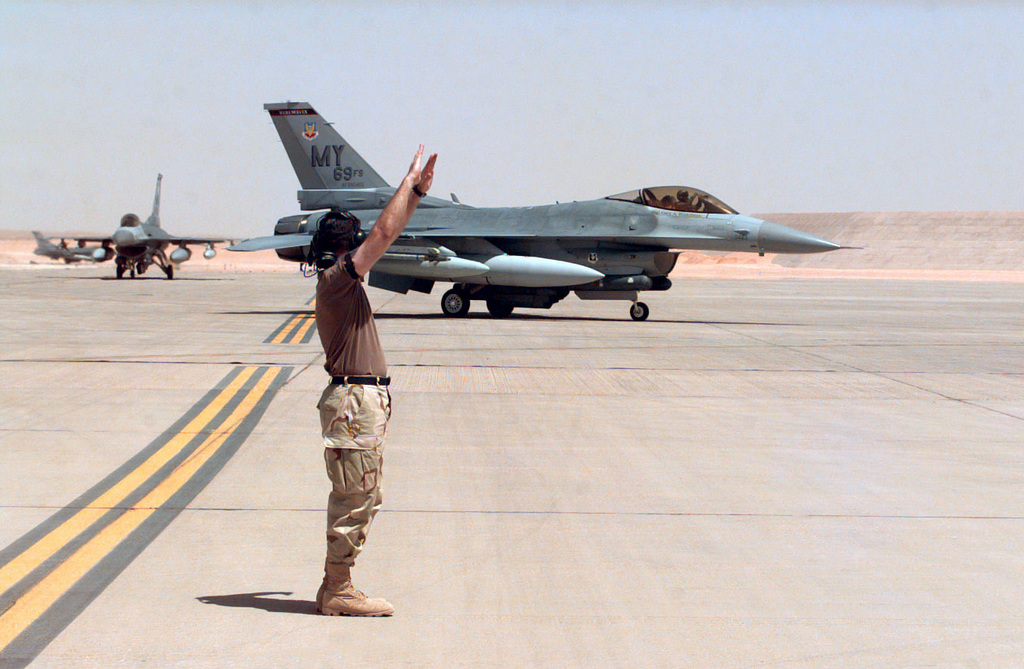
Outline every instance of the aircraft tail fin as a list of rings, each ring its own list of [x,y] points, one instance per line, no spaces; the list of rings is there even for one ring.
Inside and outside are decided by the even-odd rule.
[[[152,212],[149,217],[145,222],[146,225],[152,225],[159,228],[160,224],[159,214],[161,190],[162,174],[158,174],[157,179]]]
[[[31,231],[37,243],[37,250],[47,250],[55,248],[55,246],[47,237],[43,236],[40,232],[36,231]]]
[[[265,104],[298,178],[302,189],[310,190],[329,189],[368,189],[389,187],[387,183],[307,102],[286,102]]]

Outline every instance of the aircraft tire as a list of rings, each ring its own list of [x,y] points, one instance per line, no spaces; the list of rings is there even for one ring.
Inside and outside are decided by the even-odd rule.
[[[512,314],[515,306],[512,302],[505,300],[500,300],[491,298],[486,300],[486,305],[489,312],[494,318],[506,318]]]
[[[468,314],[470,307],[470,300],[467,294],[458,288],[454,288],[443,294],[441,302],[442,311],[446,316],[453,317],[464,317]]]
[[[116,279],[123,279],[125,270],[124,264],[118,264],[116,267]]]
[[[168,280],[170,280],[174,278],[174,274],[173,267],[172,265],[168,265],[165,269],[166,276]]]
[[[630,316],[635,321],[643,321],[647,319],[650,313],[649,306],[642,302],[636,302],[630,309]]]

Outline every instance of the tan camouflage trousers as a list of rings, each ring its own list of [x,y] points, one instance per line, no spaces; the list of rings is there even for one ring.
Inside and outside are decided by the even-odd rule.
[[[362,550],[370,526],[382,503],[382,476],[384,440],[391,411],[390,393],[386,387],[353,385],[329,385],[325,390],[318,405],[321,421],[326,469],[332,487],[327,504],[327,562],[352,566]]]

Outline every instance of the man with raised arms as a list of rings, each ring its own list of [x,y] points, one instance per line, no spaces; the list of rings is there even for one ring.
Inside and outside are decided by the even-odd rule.
[[[387,367],[362,279],[406,227],[417,205],[430,189],[437,154],[432,154],[422,167],[423,145],[419,146],[409,171],[362,243],[358,243],[361,223],[349,213],[325,218],[310,245],[310,262],[317,266],[316,322],[326,357],[325,367],[331,379],[319,402],[326,469],[332,486],[327,506],[327,552],[324,578],[316,599],[316,612],[325,615],[392,616],[394,609],[385,599],[367,597],[352,585],[351,570],[363,547],[370,526],[382,502],[382,475],[384,442],[391,406]]]

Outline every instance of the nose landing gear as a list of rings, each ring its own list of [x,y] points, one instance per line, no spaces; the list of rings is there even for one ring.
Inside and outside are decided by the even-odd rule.
[[[162,250],[157,250],[150,255],[141,255],[136,257],[126,256],[117,256],[115,260],[117,279],[122,279],[126,273],[132,278],[142,275],[152,265],[157,265],[164,273],[167,279],[173,279],[174,275],[173,265],[167,259]]]
[[[643,321],[648,318],[650,311],[649,306],[642,302],[638,301],[630,307],[630,316],[635,321]]]

